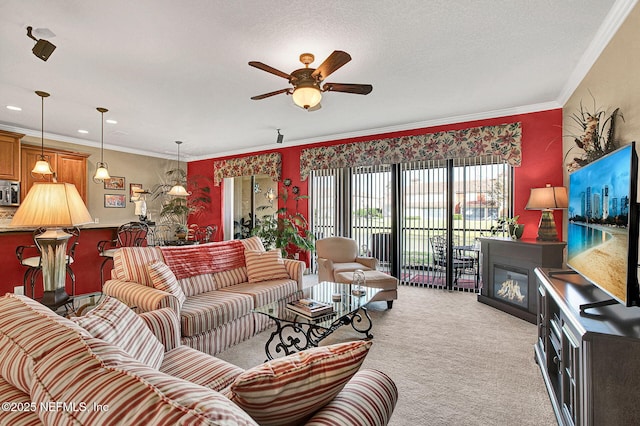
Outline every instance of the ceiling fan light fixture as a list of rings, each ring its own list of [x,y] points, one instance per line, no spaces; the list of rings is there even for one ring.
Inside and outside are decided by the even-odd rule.
[[[300,85],[296,87],[292,95],[294,103],[300,107],[306,109],[312,108],[319,104],[322,98],[321,90],[313,83],[308,85]]]

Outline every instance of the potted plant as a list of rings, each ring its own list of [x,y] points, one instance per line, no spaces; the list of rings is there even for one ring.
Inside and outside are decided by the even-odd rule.
[[[161,183],[155,186],[152,191],[153,196],[152,201],[160,200],[160,205],[159,222],[172,225],[177,238],[183,240],[187,239],[188,235],[188,222],[189,216],[205,209],[211,203],[210,188],[207,184],[202,184],[202,179],[208,179],[200,176],[195,176],[189,179],[188,183],[190,191],[189,197],[179,197],[168,195],[169,191],[173,185],[178,183],[184,186],[187,185],[186,172],[179,168],[177,169],[170,169],[165,172],[167,182]]]
[[[297,252],[306,251],[312,252],[315,248],[315,237],[310,233],[308,223],[304,215],[298,212],[290,212],[287,205],[289,198],[289,190],[290,180],[288,180],[289,186],[285,183],[277,198],[283,199],[283,207],[277,210],[275,214],[263,216],[256,224],[252,231],[252,235],[260,237],[266,249],[277,248],[281,250],[283,257],[292,257],[289,252],[293,251]],[[300,199],[308,199],[307,195],[298,195],[299,190],[298,187],[293,187],[292,192],[295,196],[296,207]]]
[[[525,225],[518,223],[519,215],[508,218],[502,218],[498,220],[498,222],[502,221],[502,225],[506,230],[509,236],[513,239],[520,239],[523,234]]]

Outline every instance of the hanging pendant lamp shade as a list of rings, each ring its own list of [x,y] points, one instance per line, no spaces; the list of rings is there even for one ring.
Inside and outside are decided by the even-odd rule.
[[[177,179],[175,184],[170,190],[167,194],[172,196],[185,197],[191,194],[189,194],[189,193],[180,182]],[[178,162],[178,170],[180,166],[180,146],[182,143],[182,141],[176,141],[175,143],[177,144],[178,148],[178,154],[177,158]]]
[[[96,172],[93,178],[94,183],[101,183],[111,178],[108,171],[108,165],[104,161],[103,153],[104,137],[104,113],[109,111],[105,108],[99,107],[97,109],[101,114],[101,123],[102,127],[101,134],[101,161],[96,164]]]
[[[44,98],[51,96],[49,93],[41,91],[35,91],[36,94],[41,97],[41,154],[39,158],[31,172],[32,177],[36,178],[38,174],[43,180],[46,176],[54,174],[49,164],[44,155]]]

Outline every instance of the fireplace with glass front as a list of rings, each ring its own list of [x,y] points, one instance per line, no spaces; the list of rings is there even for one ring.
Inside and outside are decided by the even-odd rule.
[[[536,293],[537,286],[534,274],[535,267],[562,268],[563,258],[564,242],[545,242],[532,239],[525,239],[513,240],[509,238],[480,238],[481,246],[482,286],[477,300],[532,323],[536,323],[537,302]]]

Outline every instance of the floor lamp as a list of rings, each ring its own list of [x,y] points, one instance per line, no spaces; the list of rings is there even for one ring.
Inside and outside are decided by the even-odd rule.
[[[549,183],[543,188],[531,188],[530,197],[525,209],[530,210],[542,210],[541,218],[538,229],[538,235],[537,239],[541,241],[559,241],[553,214],[553,210],[558,209],[564,209],[568,207],[568,202],[567,191],[565,187],[552,187]]]
[[[67,243],[71,235],[65,232],[62,228],[75,226],[94,222],[74,184],[43,182],[34,184],[16,212],[11,222],[11,226],[32,228],[43,227],[48,230],[36,237],[36,242],[40,249],[43,278],[44,293],[42,304],[54,309],[66,303],[70,299],[65,289],[66,273],[66,251]]]

